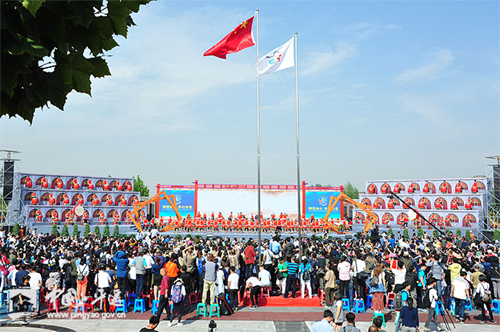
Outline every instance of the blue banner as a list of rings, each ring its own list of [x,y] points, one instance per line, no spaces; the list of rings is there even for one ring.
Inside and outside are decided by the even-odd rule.
[[[310,218],[313,214],[315,219],[322,218],[326,215],[331,195],[332,196],[336,197],[341,193],[337,191],[329,191],[331,192],[323,191],[306,191],[306,205],[305,214],[306,218]],[[340,210],[340,200],[330,214],[328,218],[340,219],[341,215]]]
[[[187,217],[188,213],[192,217],[194,217],[194,204],[195,190],[164,190],[168,196],[175,195],[175,198],[178,210],[182,217]],[[174,217],[176,216],[175,212],[167,199],[164,199],[159,202],[160,205],[159,210],[159,217]]]

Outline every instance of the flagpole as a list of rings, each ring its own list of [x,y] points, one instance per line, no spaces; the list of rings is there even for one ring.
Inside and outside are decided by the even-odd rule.
[[[302,248],[302,241],[301,236],[302,238],[301,230],[302,232],[301,217],[301,209],[300,202],[301,204],[300,185],[300,161],[299,138],[299,105],[298,82],[298,56],[297,52],[298,46],[298,35],[296,31],[295,36],[295,66],[296,82],[295,86],[296,98],[296,137],[297,143],[296,141],[297,149],[297,190],[298,212],[299,228],[298,232],[299,242],[299,262],[301,262]]]
[[[257,103],[257,176],[258,198],[258,258],[259,256],[258,263],[259,269],[262,263],[261,250],[261,187],[260,164],[260,108],[259,73],[258,69],[259,67],[259,19],[258,17],[259,11],[257,8],[255,18],[256,16],[256,67]]]

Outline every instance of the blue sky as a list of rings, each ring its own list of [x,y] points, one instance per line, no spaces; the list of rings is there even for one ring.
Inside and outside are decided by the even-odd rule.
[[[466,177],[488,173],[484,156],[500,154],[499,45],[499,3],[495,1],[348,1],[188,2],[158,1],[145,6],[134,17],[137,26],[130,29],[128,39],[118,38],[120,46],[109,53],[108,61],[113,76],[92,81],[92,97],[72,92],[63,113],[54,107],[36,112],[33,125],[18,119],[0,118],[0,148],[22,150],[22,171],[68,174],[131,176],[139,174],[153,190],[154,184],[189,184],[196,179],[203,183],[256,183],[256,127],[255,46],[229,56],[226,60],[201,55],[259,8],[260,56],[285,42],[298,31],[299,59],[301,177],[309,183],[340,185],[350,181],[363,191],[365,179],[384,179]],[[295,70],[288,69],[261,77],[261,171],[263,183],[296,184],[295,103]]]

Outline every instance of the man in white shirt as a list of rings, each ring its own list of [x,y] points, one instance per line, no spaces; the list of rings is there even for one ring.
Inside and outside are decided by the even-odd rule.
[[[237,304],[238,298],[237,293],[239,289],[239,275],[234,271],[236,270],[234,266],[230,266],[230,274],[228,277],[228,281],[229,299],[231,303],[233,310],[234,311],[238,310],[238,302]]]
[[[8,282],[11,288],[16,288],[17,286],[15,278],[16,275],[20,266],[20,265],[16,264],[14,268],[8,275],[7,280],[8,278]]]
[[[99,271],[95,278],[95,284],[98,288],[99,295],[95,297],[97,298],[104,296],[104,298],[107,298],[110,292],[110,287],[112,280],[110,276],[106,271],[105,273],[105,266],[103,265],[99,265]],[[103,309],[103,302],[105,301],[100,301],[99,305],[101,310]]]
[[[460,323],[464,325],[465,315],[465,306],[468,299],[470,299],[470,294],[469,283],[464,279],[467,275],[466,271],[462,270],[460,273],[460,277],[456,277],[452,282],[450,294],[450,297],[453,297],[455,299],[456,307],[455,311],[456,313],[456,317],[460,319]]]
[[[29,274],[30,278],[29,285],[30,285],[30,289],[35,290],[36,290],[36,307],[37,315],[40,315],[40,292],[42,285],[42,276],[36,271],[36,267],[32,265],[31,269],[31,273]]]
[[[261,292],[261,284],[259,280],[260,279],[257,279],[255,275],[253,275],[247,280],[246,287],[247,289],[251,290],[250,297],[252,304],[251,310],[252,309],[257,309],[258,307],[258,299],[259,295]]]
[[[269,271],[264,268],[264,266],[262,266],[261,265],[259,274],[258,276],[262,287],[270,287],[271,285],[271,275]]]

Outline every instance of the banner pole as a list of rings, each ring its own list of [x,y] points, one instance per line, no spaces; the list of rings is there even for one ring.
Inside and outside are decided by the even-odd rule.
[[[260,268],[262,262],[261,251],[261,187],[260,162],[260,107],[259,74],[258,70],[259,60],[259,19],[258,15],[259,11],[257,8],[255,18],[256,16],[256,69],[257,107],[257,175],[258,197],[258,255],[258,267]]]
[[[296,31],[295,36],[295,68],[296,82],[295,86],[296,100],[296,134],[297,156],[297,191],[298,213],[298,217],[299,225],[298,229],[299,245],[299,262],[301,262],[302,254],[302,226],[301,209],[300,202],[301,204],[300,185],[300,168],[299,131],[299,103],[298,80],[298,51],[297,53],[298,45],[298,34]]]

